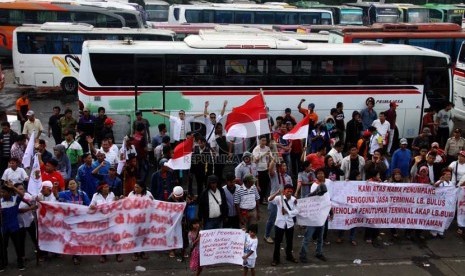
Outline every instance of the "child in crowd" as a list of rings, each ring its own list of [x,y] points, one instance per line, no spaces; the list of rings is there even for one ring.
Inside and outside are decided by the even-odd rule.
[[[243,276],[247,276],[249,268],[251,271],[251,276],[255,276],[255,265],[257,256],[258,238],[257,240],[258,225],[256,224],[251,224],[248,229],[248,233],[246,233],[245,241],[244,246],[244,254],[243,258],[244,262],[243,264],[244,270]]]
[[[200,265],[200,254],[199,250],[200,232],[200,221],[197,219],[195,219],[191,221],[191,228],[188,234],[189,244],[191,251],[190,268],[196,275],[200,275],[202,271],[202,267]]]

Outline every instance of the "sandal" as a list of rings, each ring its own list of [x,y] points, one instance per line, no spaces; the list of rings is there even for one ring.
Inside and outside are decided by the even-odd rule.
[[[105,263],[107,260],[106,256],[101,256],[99,260],[100,263]]]
[[[138,253],[134,253],[133,257],[132,258],[133,261],[138,261],[139,260],[139,256]]]
[[[463,230],[459,228],[458,230],[457,228],[457,233],[458,235],[462,235],[463,234]]]
[[[351,245],[353,246],[357,246],[357,242],[355,241],[351,241]]]
[[[123,262],[123,259],[121,255],[119,254],[117,254],[116,257],[116,261],[119,262]]]
[[[169,257],[171,258],[175,258],[175,252],[174,251],[170,251],[169,253]]]

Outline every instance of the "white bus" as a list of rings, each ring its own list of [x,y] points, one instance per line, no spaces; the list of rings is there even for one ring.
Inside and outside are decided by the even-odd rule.
[[[171,5],[168,14],[168,22],[181,24],[186,23],[211,23],[251,25],[301,25],[306,24],[317,25],[334,25],[333,16],[331,11],[319,9],[290,9],[279,6],[254,5],[246,4],[204,4],[202,5]]]
[[[459,119],[465,120],[465,42],[462,43],[457,59],[454,70],[454,91],[453,95],[455,107],[454,108],[454,116]]]
[[[343,102],[346,115],[365,107],[365,99],[374,96],[378,112],[387,110],[391,101],[398,102],[397,121],[401,137],[413,138],[418,134],[424,109],[434,103],[449,101],[451,93],[451,73],[449,56],[439,52],[411,46],[381,44],[376,42],[355,44],[324,44],[316,43],[306,44],[293,39],[240,34],[223,36],[207,35],[189,35],[183,42],[135,42],[131,44],[123,44],[111,41],[86,41],[83,47],[78,93],[80,104],[95,111],[100,105],[116,113],[126,114],[137,109],[145,112],[155,109],[175,114],[181,109],[187,112],[203,112],[204,102],[209,99],[210,106],[219,108],[226,98],[229,102],[228,109],[242,104],[262,89],[271,115],[281,115],[288,106],[296,113],[296,106],[303,97],[308,102],[316,103],[316,111],[322,120],[339,101]],[[161,121],[150,113],[144,116],[155,125]]]
[[[164,22],[168,21],[168,12],[170,4],[168,2],[160,0],[145,0],[145,9],[147,13],[148,17],[147,20],[149,21],[160,22]]]
[[[82,23],[46,23],[41,25],[35,25],[18,27],[14,32],[13,39],[13,62],[15,78],[15,82],[20,85],[34,86],[39,87],[55,87],[60,86],[64,92],[71,93],[76,93],[78,85],[77,79],[80,63],[80,58],[83,41],[95,39],[104,40],[118,40],[118,44],[125,40],[174,40],[174,32],[166,30],[144,29],[116,28],[95,28],[91,25]]]

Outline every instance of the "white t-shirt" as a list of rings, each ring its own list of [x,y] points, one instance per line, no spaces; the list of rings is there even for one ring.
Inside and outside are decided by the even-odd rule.
[[[114,201],[115,197],[114,193],[112,192],[110,192],[107,196],[106,198],[102,196],[103,195],[99,193],[95,193],[92,198],[90,205],[96,206],[99,205],[106,203],[110,203]]]
[[[33,211],[29,211],[22,213],[18,213],[18,221],[20,228],[27,228],[31,225],[34,220],[34,218]],[[21,201],[19,205],[19,209],[25,209],[31,207],[23,201]],[[25,193],[23,199],[27,201],[30,201],[34,198],[29,193]]]
[[[2,178],[2,180],[6,181],[10,181],[14,184],[19,183],[21,183],[27,179],[28,179],[28,176],[26,172],[23,168],[18,167],[16,170],[10,169],[12,168],[7,168],[4,172]]]
[[[449,167],[452,171],[452,177],[451,182],[455,184],[461,184],[461,183],[465,182],[465,163],[463,164],[458,163],[458,161],[453,161],[449,166]]]
[[[383,143],[384,145],[386,140],[385,140],[387,132],[390,130],[390,124],[386,119],[384,123],[383,123],[378,119],[374,121],[373,120],[372,126],[375,127],[376,127],[378,134],[382,136],[383,140]]]
[[[139,197],[146,198],[153,200],[154,200],[154,198],[150,191],[147,190],[145,195],[135,194],[134,191],[132,191],[128,194],[128,198],[135,198]]]
[[[257,258],[258,239],[256,236],[253,240],[250,236],[250,234],[246,233],[245,236],[244,251],[244,255],[249,254],[249,252],[253,251],[253,253],[247,258],[252,260]]]
[[[209,218],[217,218],[221,216],[221,211],[220,206],[222,203],[221,194],[219,189],[216,189],[216,192],[214,192],[210,189],[208,192],[209,208]]]
[[[257,166],[257,171],[264,171],[268,169],[268,157],[267,152],[270,152],[270,148],[267,146],[266,146],[262,148],[259,145],[255,147],[252,153],[254,160],[254,161],[258,159]]]

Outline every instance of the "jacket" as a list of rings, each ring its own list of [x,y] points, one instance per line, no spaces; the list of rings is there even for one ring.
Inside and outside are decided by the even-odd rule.
[[[209,193],[211,189],[207,188],[209,189],[204,190],[200,196],[198,200],[199,208],[199,218],[205,221],[209,218]],[[226,197],[224,190],[220,187],[216,189],[219,190],[221,197],[221,204],[220,206],[221,218],[227,218],[229,209],[228,208]]]

